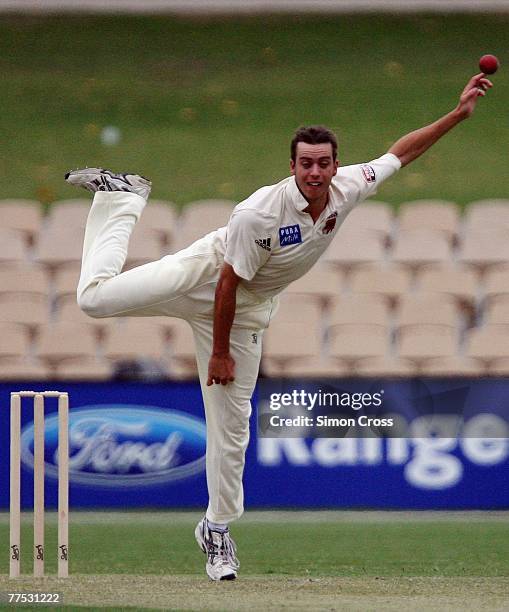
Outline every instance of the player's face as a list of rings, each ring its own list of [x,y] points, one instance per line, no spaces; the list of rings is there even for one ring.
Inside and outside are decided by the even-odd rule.
[[[332,143],[316,144],[312,145],[307,143],[299,142],[296,148],[296,158],[295,163],[292,159],[290,163],[291,172],[295,176],[297,184],[301,192],[310,204],[317,203],[325,205],[329,188],[333,177],[337,173],[338,164],[337,160],[333,160]]]

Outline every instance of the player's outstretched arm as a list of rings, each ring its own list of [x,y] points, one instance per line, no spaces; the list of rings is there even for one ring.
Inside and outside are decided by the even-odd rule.
[[[387,152],[394,154],[400,159],[402,167],[410,163],[421,155],[451,129],[463,120],[471,116],[474,110],[479,96],[484,96],[487,90],[493,86],[490,80],[485,77],[484,73],[479,73],[471,78],[461,94],[459,102],[455,109],[428,126],[416,130],[402,137]]]
[[[224,263],[222,267],[215,294],[212,355],[209,361],[207,387],[215,383],[225,385],[234,380],[235,363],[230,353],[230,334],[236,310],[236,293],[240,278],[234,271],[231,265]]]

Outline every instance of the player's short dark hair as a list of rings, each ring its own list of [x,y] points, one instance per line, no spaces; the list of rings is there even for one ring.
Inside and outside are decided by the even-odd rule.
[[[333,160],[336,160],[338,145],[336,135],[329,129],[324,126],[318,125],[316,126],[302,126],[298,128],[291,142],[291,158],[295,163],[297,145],[299,142],[303,142],[307,144],[318,144],[331,143],[332,146]]]

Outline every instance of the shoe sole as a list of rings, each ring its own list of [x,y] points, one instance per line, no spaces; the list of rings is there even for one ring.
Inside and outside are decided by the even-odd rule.
[[[104,168],[92,167],[88,168],[67,172],[64,177],[67,182],[70,177],[74,176],[78,177],[83,176],[90,174],[105,174],[115,179],[114,173]],[[136,177],[140,180],[140,182],[146,186],[151,187],[151,183],[150,179],[138,174],[126,172],[122,174],[126,175]]]

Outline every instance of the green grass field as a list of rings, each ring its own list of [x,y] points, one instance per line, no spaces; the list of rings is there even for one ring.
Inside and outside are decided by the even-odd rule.
[[[112,512],[76,513],[71,516],[71,576],[68,580],[23,578],[12,582],[8,578],[7,554],[0,561],[0,592],[47,590],[62,592],[68,610],[88,606],[97,609],[114,606],[120,609],[236,610],[347,610],[432,610],[505,610],[509,605],[509,526],[507,513],[473,513],[281,512],[249,512],[233,526],[232,532],[238,544],[241,570],[236,583],[210,583],[204,573],[205,558],[195,543],[193,533],[199,514],[171,512],[116,513]],[[56,531],[55,516],[50,515],[46,546],[47,572],[55,572]],[[30,517],[26,517],[23,529],[24,573],[31,572],[31,548]],[[0,516],[0,541],[8,543],[8,515]]]
[[[0,25],[0,66],[4,82],[0,120],[3,154],[0,163],[0,197],[35,197],[47,202],[78,195],[61,180],[66,169],[95,164],[143,172],[154,180],[153,196],[184,203],[200,198],[223,197],[240,200],[258,187],[281,179],[288,174],[288,146],[293,130],[302,123],[325,123],[338,131],[340,139],[340,162],[347,165],[381,155],[400,135],[429,122],[453,107],[468,77],[476,71],[478,57],[487,51],[498,54],[503,66],[494,79],[496,85],[473,118],[456,129],[424,157],[383,187],[377,198],[394,203],[420,198],[445,198],[463,203],[485,197],[509,197],[509,173],[505,170],[509,127],[505,119],[509,87],[507,72],[509,64],[508,16],[371,16],[271,17],[248,19],[180,19],[168,17],[35,17],[3,16]],[[100,131],[109,124],[120,128],[123,138],[117,146],[101,145]]]

